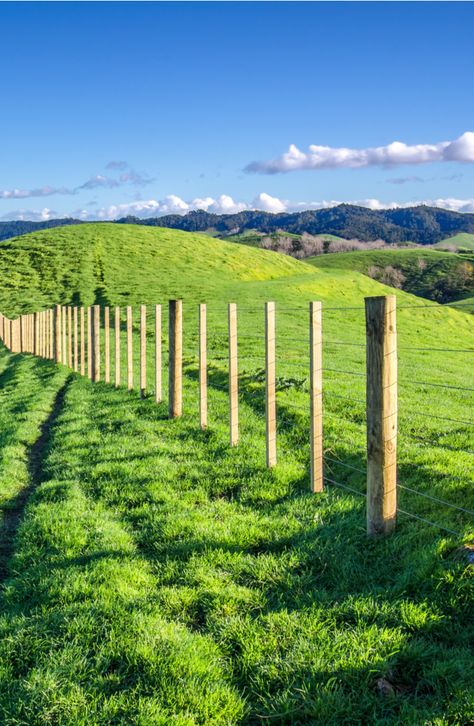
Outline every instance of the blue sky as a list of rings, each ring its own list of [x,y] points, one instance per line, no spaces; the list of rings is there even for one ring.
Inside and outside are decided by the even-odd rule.
[[[473,3],[110,3],[22,3],[0,3],[1,46],[0,185],[0,219],[24,218],[37,219],[71,215],[87,218],[113,218],[128,213],[146,216],[203,207],[217,212],[256,207],[275,211],[325,205],[343,201],[359,201],[371,206],[425,202],[474,213],[474,114],[472,34],[474,15]],[[291,144],[298,149],[285,157]],[[395,140],[408,146],[390,146]]]

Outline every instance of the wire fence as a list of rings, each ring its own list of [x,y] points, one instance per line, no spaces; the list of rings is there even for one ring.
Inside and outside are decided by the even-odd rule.
[[[445,372],[470,381],[469,355],[474,353],[474,320],[472,326],[473,346],[397,345],[395,309],[388,304],[390,297],[367,299],[365,306],[337,306],[324,308],[324,314],[339,315],[354,311],[365,314],[351,341],[338,334],[323,338],[321,308],[311,303],[310,314],[301,306],[283,306],[277,311],[294,323],[294,332],[278,334],[273,302],[261,307],[236,306],[209,311],[201,304],[199,325],[188,311],[184,336],[181,304],[168,307],[168,335],[163,335],[162,306],[155,305],[153,315],[142,305],[138,322],[130,305],[126,310],[92,307],[61,306],[12,319],[0,314],[0,337],[7,349],[54,360],[93,380],[135,388],[137,371],[142,398],[153,393],[156,403],[163,402],[167,388],[169,417],[182,416],[183,378],[187,385],[198,385],[198,403],[201,429],[208,426],[208,406],[214,394],[227,398],[229,410],[230,445],[237,446],[240,434],[238,408],[247,407],[265,424],[267,466],[276,466],[278,436],[283,443],[288,421],[302,433],[309,466],[311,490],[320,493],[326,484],[365,498],[373,532],[389,532],[398,513],[460,538],[472,527],[474,510],[471,506],[474,466],[464,460],[474,455],[474,422],[471,418],[474,388],[457,380],[441,380]],[[398,313],[422,311],[424,315],[454,307],[434,304],[399,305]],[[425,353],[438,357],[443,367],[434,371],[425,364]],[[370,310],[371,300],[384,302],[384,306]],[[247,322],[237,330],[237,314]],[[474,309],[474,302],[455,306]],[[154,390],[148,383],[152,368]],[[163,368],[168,371],[167,381],[163,381]],[[155,353],[150,366],[150,347]],[[448,489],[452,497],[440,495]],[[433,461],[433,448],[436,452],[436,467]]]

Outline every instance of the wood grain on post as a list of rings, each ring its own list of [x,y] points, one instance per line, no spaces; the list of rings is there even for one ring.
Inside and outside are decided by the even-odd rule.
[[[85,374],[85,313],[84,308],[82,305],[79,312],[80,324],[80,373],[83,377]]]
[[[67,313],[68,335],[68,367],[72,369],[72,310],[71,306],[67,306]]]
[[[127,386],[128,390],[132,390],[133,386],[133,330],[132,307],[127,305],[126,311],[127,355]]]
[[[310,302],[310,309],[310,483],[312,492],[322,492],[324,487],[323,472],[323,406],[322,373],[322,309],[321,302]]]
[[[146,305],[141,305],[140,308],[140,395],[142,399],[146,396],[146,324]]]
[[[267,467],[272,467],[276,465],[277,461],[276,438],[276,352],[275,329],[275,302],[265,302],[265,359],[266,381],[266,461]]]
[[[74,365],[74,371],[78,373],[78,314],[78,310],[77,306],[74,306],[73,311],[73,321],[74,343],[73,351]]]
[[[104,377],[105,383],[110,383],[110,309],[107,305],[104,309],[104,346],[105,366]]]
[[[391,295],[383,297],[371,297],[365,299],[366,319],[366,353],[367,437],[367,534],[388,534],[394,530],[396,522],[397,500],[397,343],[396,320],[396,297]]]
[[[93,355],[93,359],[92,380],[97,383],[100,379],[100,305],[94,305],[93,308],[92,342]]]
[[[176,418],[182,415],[182,300],[170,300],[169,303],[169,418]]]
[[[88,378],[92,380],[92,307],[89,306],[87,309],[87,364]]]
[[[121,382],[121,370],[120,345],[121,339],[120,334],[121,330],[120,329],[120,307],[115,307],[115,322],[114,326],[115,338],[115,387],[119,387]]]
[[[156,403],[160,403],[162,399],[162,312],[161,305],[157,304],[155,307],[155,399]]]
[[[61,319],[61,314],[62,310],[60,305],[56,305],[54,309],[54,359],[56,363],[60,363],[62,360],[62,353],[61,349],[62,345],[62,337],[61,332],[62,328]]]
[[[239,436],[238,387],[238,355],[237,332],[237,305],[234,303],[229,303],[228,308],[228,326],[229,348],[229,403],[230,425],[230,444],[232,447],[238,444]]]
[[[208,402],[207,379],[207,311],[206,304],[200,304],[199,307],[199,399],[200,421],[200,427],[203,431],[207,428],[208,420]]]

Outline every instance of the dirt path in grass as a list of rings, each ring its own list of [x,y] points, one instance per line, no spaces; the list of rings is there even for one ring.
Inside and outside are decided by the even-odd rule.
[[[9,575],[9,564],[13,551],[17,532],[23,517],[24,511],[31,495],[42,480],[42,470],[44,453],[49,441],[51,430],[63,407],[65,396],[71,379],[70,376],[56,393],[53,405],[48,416],[42,423],[39,436],[29,449],[27,462],[30,484],[22,489],[3,511],[3,519],[0,530],[0,587]]]

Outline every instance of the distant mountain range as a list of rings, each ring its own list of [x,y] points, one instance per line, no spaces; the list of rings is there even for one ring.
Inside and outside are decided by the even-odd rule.
[[[222,236],[252,230],[268,233],[279,231],[291,233],[332,234],[348,239],[358,239],[364,241],[382,239],[389,243],[395,243],[411,241],[421,244],[433,244],[461,232],[474,233],[474,214],[455,212],[432,207],[422,206],[384,210],[373,210],[363,207],[344,204],[332,208],[275,214],[259,211],[245,211],[235,214],[219,215],[200,210],[183,215],[171,215],[148,219],[141,219],[131,216],[120,219],[115,222],[166,227],[195,232],[209,232]],[[0,222],[0,240],[39,229],[81,223],[80,219],[59,219],[45,222],[34,222],[22,221]]]

